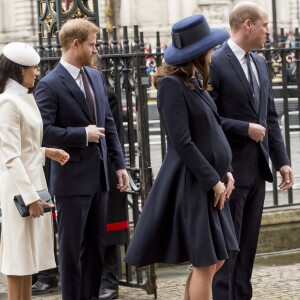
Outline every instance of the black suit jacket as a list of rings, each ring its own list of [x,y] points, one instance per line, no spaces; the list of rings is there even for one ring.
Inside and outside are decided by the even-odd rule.
[[[92,87],[95,97],[97,120],[97,127],[105,127],[105,138],[101,139],[101,144],[91,143],[87,143],[87,136],[85,127],[93,123],[86,101],[84,94],[68,71],[60,64],[38,83],[35,92],[35,98],[43,119],[44,127],[44,135],[43,142],[45,146],[50,146],[65,149],[70,155],[70,160],[65,166],[61,166],[57,163],[51,160],[50,179],[49,188],[52,195],[61,196],[90,195],[96,192],[100,182],[100,172],[101,174],[99,149],[100,146],[103,156],[104,174],[101,175],[107,190],[109,190],[109,182],[107,164],[107,157],[115,170],[122,169],[126,167],[116,128],[110,109],[101,73],[91,68],[84,68]]]
[[[232,163],[236,185],[244,186],[248,186],[253,182],[255,174],[257,174],[257,161],[259,161],[259,166],[264,179],[271,182],[273,180],[269,165],[269,157],[270,157],[277,171],[282,165],[289,165],[289,160],[287,156],[280,129],[278,122],[278,118],[273,97],[272,95],[267,66],[265,59],[257,54],[251,53],[252,58],[255,63],[259,77],[260,85],[260,106],[258,114],[255,110],[251,90],[245,74],[238,60],[227,43],[223,47],[213,53],[211,65],[211,81],[213,88],[211,95],[217,105],[222,121],[222,126],[232,149],[233,157],[233,163]],[[262,125],[267,129],[265,137],[262,143],[257,143],[248,137],[248,131],[249,123],[256,123]]]

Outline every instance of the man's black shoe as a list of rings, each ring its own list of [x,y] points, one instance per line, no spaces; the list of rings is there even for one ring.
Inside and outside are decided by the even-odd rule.
[[[117,299],[119,298],[119,294],[118,290],[107,289],[103,289],[103,291],[102,289],[99,296],[99,300],[108,300]]]
[[[32,295],[37,295],[46,293],[53,292],[58,290],[58,283],[54,283],[50,285],[49,284],[38,281],[33,285],[32,286]]]

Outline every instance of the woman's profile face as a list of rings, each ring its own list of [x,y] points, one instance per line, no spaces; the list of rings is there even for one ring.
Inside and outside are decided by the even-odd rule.
[[[213,49],[210,49],[207,53],[206,59],[207,59],[208,64],[212,63],[211,62],[211,58],[213,51]]]
[[[37,78],[39,67],[37,66],[34,66],[30,67],[22,68],[22,72],[23,80],[22,85],[26,88],[30,88],[34,87],[36,76]]]

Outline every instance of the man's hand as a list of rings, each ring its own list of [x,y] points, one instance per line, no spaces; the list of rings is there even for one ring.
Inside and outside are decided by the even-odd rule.
[[[282,180],[280,184],[279,183],[279,188],[284,191],[290,188],[291,188],[294,183],[294,175],[292,170],[290,166],[286,165],[284,166],[282,166],[279,171],[282,177]]]
[[[262,142],[265,136],[266,132],[266,128],[258,124],[253,123],[249,123],[248,133],[248,137],[256,142]]]
[[[86,127],[88,136],[88,142],[90,142],[99,143],[99,142],[101,138],[105,137],[104,133],[106,128],[98,127],[95,125],[90,125]]]
[[[127,173],[126,169],[119,169],[121,170],[117,170],[116,173],[118,178],[118,182],[117,189],[121,190],[119,191],[121,192],[125,192],[127,189],[129,185],[129,177]]]
[[[70,157],[68,153],[61,149],[50,148],[46,148],[45,152],[46,156],[47,157],[55,161],[56,161],[62,165],[66,164],[69,161]]]

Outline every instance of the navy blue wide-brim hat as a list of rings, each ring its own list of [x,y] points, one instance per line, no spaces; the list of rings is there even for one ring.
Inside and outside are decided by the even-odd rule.
[[[194,16],[187,17],[179,21],[172,26],[172,45],[168,46],[164,53],[165,62],[170,65],[178,65],[186,63],[196,58],[212,49],[226,41],[229,37],[229,33],[221,29],[211,29],[203,15],[192,15]]]

